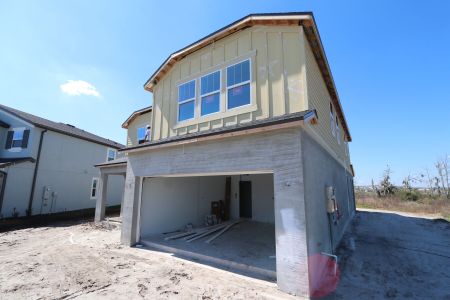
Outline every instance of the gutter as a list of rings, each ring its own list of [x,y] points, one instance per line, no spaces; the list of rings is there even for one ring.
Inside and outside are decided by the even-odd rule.
[[[48,131],[47,130],[46,128],[45,130],[41,131],[40,139],[38,149],[35,168],[34,171],[32,184],[29,201],[28,206],[28,210],[27,208],[26,214],[28,217],[32,215],[32,205],[35,188],[37,177],[38,170],[43,141],[44,134]]]

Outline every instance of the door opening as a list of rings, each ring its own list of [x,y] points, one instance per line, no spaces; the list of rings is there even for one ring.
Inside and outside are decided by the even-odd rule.
[[[251,219],[252,217],[252,182],[250,181],[240,181],[239,184],[239,205],[240,217],[243,218],[247,218]]]

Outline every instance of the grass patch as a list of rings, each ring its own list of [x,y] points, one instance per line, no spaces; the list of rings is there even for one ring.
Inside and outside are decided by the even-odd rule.
[[[395,195],[386,197],[378,197],[375,193],[367,192],[360,192],[356,193],[356,206],[359,208],[376,209],[407,212],[414,213],[433,214],[438,215],[450,221],[450,200],[448,199],[436,197],[430,197],[415,191],[398,191]]]

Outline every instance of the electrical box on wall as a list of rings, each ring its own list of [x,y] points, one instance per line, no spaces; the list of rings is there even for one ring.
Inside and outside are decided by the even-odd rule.
[[[42,199],[44,200],[48,200],[50,198],[51,194],[51,188],[47,186],[45,187],[44,187]]]
[[[326,193],[327,209],[327,213],[334,213],[336,209],[336,200],[334,187],[330,186],[327,186],[326,189]]]

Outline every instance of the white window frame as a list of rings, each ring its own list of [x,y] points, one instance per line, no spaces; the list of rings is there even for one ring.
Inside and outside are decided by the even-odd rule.
[[[335,119],[336,131],[336,136],[338,144],[340,145],[341,143],[340,131],[339,122],[337,115],[336,115]]]
[[[335,137],[335,121],[334,112],[334,108],[331,103],[330,101],[330,127],[333,137]]]
[[[143,141],[145,141],[145,137],[146,131],[147,129],[145,125],[143,126],[138,126],[136,129],[136,140],[139,145],[140,138],[139,140],[139,129],[144,129],[144,134]]]
[[[90,199],[97,199],[99,187],[99,178],[97,177],[93,177],[92,179],[90,191]],[[94,184],[95,180],[97,182],[96,185],[95,190],[95,194],[96,195],[92,196],[94,189]]]
[[[197,102],[196,104],[197,92],[197,78],[196,78],[189,80],[177,85],[177,123],[181,123],[187,121],[192,120],[196,118],[196,108]],[[195,97],[184,100],[181,102],[179,102],[179,89],[182,85],[190,83],[190,82],[194,81],[194,96]],[[192,101],[194,102],[194,114],[192,118],[181,120],[179,118],[180,109],[180,105],[184,104]]]
[[[226,75],[225,80],[226,88],[225,95],[226,99],[225,108],[227,111],[231,111],[237,109],[239,109],[252,105],[252,89],[251,85],[252,79],[252,62],[250,58],[247,58],[233,64],[231,64],[225,67]],[[250,100],[248,104],[243,105],[232,108],[228,108],[228,90],[247,84],[249,84],[249,90],[250,94],[249,96]],[[245,61],[249,61],[249,80],[235,84],[231,86],[228,86],[228,78],[227,76],[228,72],[228,68],[239,64],[245,62]]]
[[[25,133],[25,127],[21,127],[19,128],[14,128],[11,130],[9,130],[13,132],[13,138],[12,138],[10,150],[13,149],[13,150],[22,149],[23,138]],[[22,132],[22,138],[20,140],[18,139],[14,139],[16,132]],[[14,146],[14,141],[20,141],[21,141],[20,146]]]
[[[109,155],[110,151],[113,151],[114,153],[114,158],[112,160],[116,159],[117,155],[117,151],[115,149],[111,148],[107,148],[106,161],[111,161],[109,160],[110,156]]]
[[[200,101],[199,99],[200,105],[200,113],[199,111],[200,117],[202,117],[207,116],[219,113],[221,112],[221,102],[222,95],[221,97],[222,87],[222,69],[219,69],[200,76],[199,81]],[[201,89],[201,82],[202,78],[210,75],[215,73],[219,71],[219,89],[205,94],[202,94]],[[219,110],[216,112],[209,113],[203,115],[201,111],[202,111],[202,98],[205,97],[218,93],[219,95]],[[195,114],[194,112],[194,116],[195,118]]]

